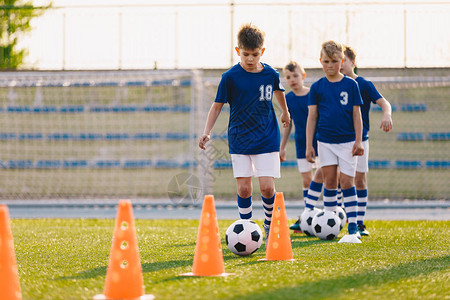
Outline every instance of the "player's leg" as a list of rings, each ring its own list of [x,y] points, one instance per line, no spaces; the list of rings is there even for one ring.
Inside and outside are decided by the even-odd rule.
[[[338,157],[335,151],[335,144],[330,144],[326,143],[318,142],[318,151],[320,159],[321,168],[323,176],[324,190],[324,194],[323,198],[324,202],[324,210],[336,211],[337,199],[337,189],[338,181],[337,177]],[[308,201],[310,197],[308,192]]]
[[[367,207],[368,196],[367,179],[367,174],[369,170],[368,164],[369,152],[369,141],[363,141],[364,155],[357,157],[357,163],[355,181],[358,203],[358,208],[357,221],[358,229],[361,235],[369,236],[369,233],[365,227],[364,220],[365,216]]]
[[[232,154],[231,156],[232,160],[233,174],[236,179],[237,187],[237,201],[240,219],[252,219],[252,181],[251,179],[254,173],[254,171],[250,156],[246,155]]]
[[[309,187],[305,202],[305,209],[310,209],[310,210],[314,209],[321,194],[324,180],[323,177],[322,168],[318,168],[315,173],[314,177],[309,186]]]
[[[339,157],[340,183],[341,185],[343,195],[344,203],[348,221],[348,232],[350,236],[356,236],[358,232],[357,227],[356,221],[357,213],[357,204],[356,189],[354,184],[354,180],[356,169],[357,157],[352,155],[352,149],[354,142],[338,144],[337,149]],[[351,243],[356,242],[355,237],[344,237],[342,242],[349,242]]]
[[[274,152],[270,153],[266,153],[255,155],[250,155],[255,169],[255,176],[258,177],[265,216],[264,225],[263,224],[267,241],[269,234],[273,208],[275,197],[275,189],[274,178],[280,178],[280,163],[279,152]]]

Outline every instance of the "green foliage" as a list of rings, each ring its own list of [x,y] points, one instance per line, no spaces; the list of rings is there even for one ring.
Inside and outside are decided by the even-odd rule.
[[[0,69],[17,69],[22,63],[24,58],[27,54],[27,49],[18,49],[18,43],[23,34],[30,31],[32,29],[30,23],[32,19],[42,15],[51,5],[40,7],[33,6],[32,1],[12,0],[0,0]]]
[[[295,261],[262,262],[257,260],[265,256],[264,246],[250,257],[239,257],[230,252],[224,242],[225,232],[232,220],[218,220],[226,271],[236,275],[225,277],[181,277],[182,273],[191,272],[199,221],[195,220],[139,220],[135,221],[146,294],[154,294],[157,299],[444,299],[448,298],[448,281],[450,274],[450,221],[367,221],[371,236],[363,238],[363,244],[339,244],[337,240],[325,241],[299,234],[290,235]],[[12,219],[12,228],[23,299],[92,299],[94,295],[103,293],[106,272],[115,220],[51,219],[17,220]]]

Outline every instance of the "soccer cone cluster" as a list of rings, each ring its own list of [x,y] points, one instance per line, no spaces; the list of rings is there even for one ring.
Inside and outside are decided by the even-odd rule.
[[[7,205],[0,205],[0,298],[3,300],[22,300],[19,278],[14,248],[14,244],[10,224],[9,211]]]
[[[145,300],[154,299],[154,295],[145,295],[145,290],[143,282],[142,269],[140,260],[131,201],[127,200],[120,200],[117,213],[112,244],[104,289],[104,294],[95,296],[93,300],[108,299],[138,299]]]

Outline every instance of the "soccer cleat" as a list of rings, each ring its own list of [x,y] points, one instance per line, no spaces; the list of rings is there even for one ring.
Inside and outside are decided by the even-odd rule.
[[[264,224],[263,223],[263,227],[265,232],[265,241],[267,245],[270,229],[270,225]]]
[[[302,233],[302,231],[300,227],[300,216],[297,221],[289,227],[292,230],[297,233]]]
[[[360,224],[358,226],[358,231],[361,236],[368,236],[370,235],[365,226],[366,225]]]
[[[347,234],[340,239],[338,243],[362,243],[360,239],[357,236],[357,234]]]

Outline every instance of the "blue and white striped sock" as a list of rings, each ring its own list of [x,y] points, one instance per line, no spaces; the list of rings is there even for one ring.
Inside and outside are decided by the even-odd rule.
[[[323,198],[324,204],[324,210],[330,211],[332,212],[336,212],[337,204],[337,190],[335,189],[328,189],[324,188],[324,194]]]
[[[238,195],[237,196],[237,200],[240,218],[241,219],[251,219],[252,217],[252,196],[251,196],[247,198],[243,198]]]
[[[263,204],[264,211],[265,213],[265,217],[264,224],[270,226],[271,222],[273,209],[275,197],[275,193],[272,198],[266,198],[261,195],[262,200]]]
[[[306,206],[306,201],[308,193],[308,188],[303,188],[302,193],[303,191],[303,199]]]
[[[356,190],[357,196],[358,205],[357,222],[358,225],[363,225],[366,211],[368,195],[368,190],[366,189],[362,189],[364,190]]]
[[[337,206],[342,207],[343,202],[342,199],[343,201],[342,196],[342,191],[340,186],[338,186],[337,193]]]
[[[322,191],[322,187],[323,185],[324,184],[311,181],[306,199],[305,204],[305,208],[312,209],[310,210],[314,209]]]
[[[348,226],[348,230],[349,234],[353,234],[356,233],[356,227],[358,203],[356,193],[356,189],[354,186],[350,188],[341,190],[343,191],[344,204],[345,208],[349,225]]]

